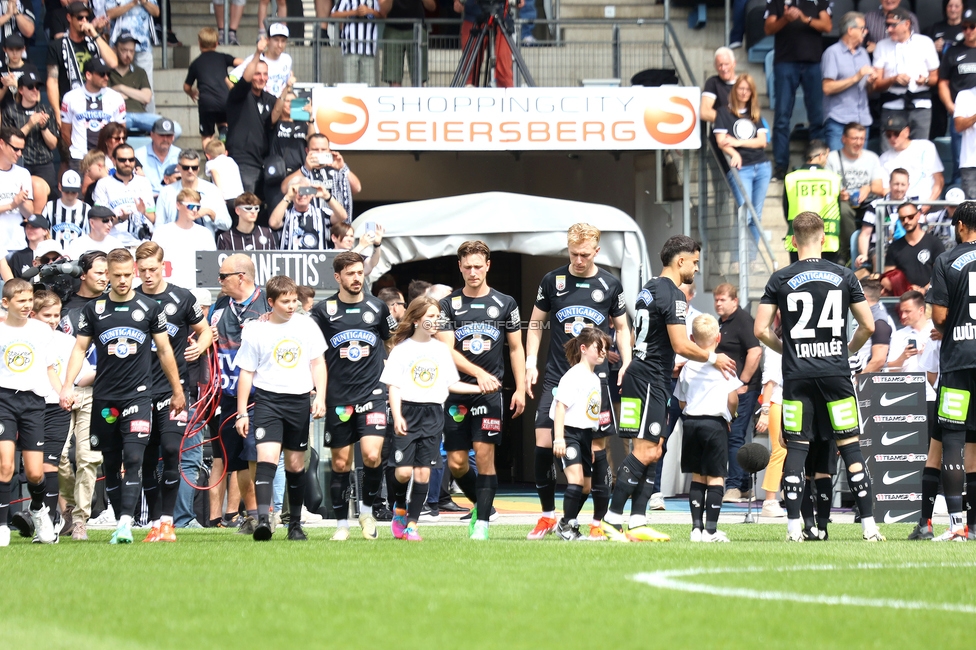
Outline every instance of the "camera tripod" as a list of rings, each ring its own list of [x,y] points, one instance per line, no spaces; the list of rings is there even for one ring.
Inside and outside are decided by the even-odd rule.
[[[512,54],[513,63],[528,86],[535,87],[535,82],[511,35],[506,31],[502,11],[503,3],[495,1],[488,5],[482,4],[482,9],[488,16],[480,18],[472,29],[468,40],[463,49],[461,57],[450,86],[455,87],[464,87],[470,77],[476,86],[486,87],[490,86],[491,74],[494,67],[497,54],[495,50],[497,36],[504,37]]]

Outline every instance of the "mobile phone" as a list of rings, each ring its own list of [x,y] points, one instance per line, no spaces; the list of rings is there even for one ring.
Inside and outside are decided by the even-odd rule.
[[[365,227],[366,233],[375,235],[376,230],[375,223],[376,222],[366,222]]]
[[[907,347],[913,348],[917,348],[917,344],[916,339],[912,338],[913,339],[908,339],[907,343]]]
[[[307,98],[295,98],[291,100],[290,107],[290,116],[292,120],[302,122],[310,122],[312,118],[311,114],[309,110],[310,102]]]
[[[303,186],[298,189],[298,194],[302,196],[312,196],[316,195],[318,191],[318,187],[312,186]]]

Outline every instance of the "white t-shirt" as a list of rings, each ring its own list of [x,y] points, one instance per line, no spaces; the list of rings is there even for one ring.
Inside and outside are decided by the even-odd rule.
[[[155,230],[152,239],[164,250],[164,277],[166,281],[188,290],[196,288],[196,252],[201,251],[216,251],[216,245],[212,234],[208,229],[193,223],[190,229],[184,229],[175,223],[159,225]]]
[[[449,395],[449,387],[460,379],[449,348],[443,343],[435,339],[422,343],[410,338],[393,347],[380,379],[382,383],[400,388],[401,400],[409,402],[443,404]]]
[[[127,184],[112,176],[106,176],[97,182],[93,195],[93,203],[110,208],[116,215],[131,214],[127,220],[116,223],[110,233],[128,245],[136,245],[143,240],[138,235],[145,225],[152,232],[153,225],[137,208],[137,200],[142,199],[146,213],[153,213],[156,208],[151,182],[146,178],[135,173]]]
[[[907,196],[916,197],[923,201],[930,200],[934,181],[933,174],[944,172],[944,167],[934,144],[928,140],[912,140],[909,145],[904,151],[898,152],[892,149],[882,154],[879,159],[888,179],[893,169],[902,168],[909,172],[909,188]]]
[[[54,333],[50,326],[37,320],[29,320],[21,327],[12,327],[6,322],[0,324],[0,352],[3,361],[0,365],[0,387],[12,390],[22,391],[29,390],[41,397],[46,397],[53,390],[47,375],[47,368],[57,364],[57,359],[52,341]]]
[[[939,56],[930,37],[915,33],[905,43],[898,43],[887,37],[878,42],[874,53],[873,64],[875,68],[883,69],[885,78],[906,74],[912,79],[908,86],[892,85],[888,92],[895,95],[902,95],[908,92],[919,92],[929,89],[929,85],[918,85],[915,80],[922,76],[928,77],[930,71],[939,69],[940,65]],[[894,110],[905,110],[904,100],[896,99],[883,104],[883,108]],[[923,109],[933,107],[930,99],[915,100],[915,108]]]
[[[926,372],[920,362],[925,349],[934,343],[930,338],[930,333],[933,328],[931,321],[925,321],[919,331],[907,326],[893,332],[890,341],[887,362],[891,363],[903,354],[910,339],[914,341],[919,354],[906,359],[899,372]],[[936,401],[936,392],[926,381],[926,401]]]
[[[969,168],[976,167],[976,125],[962,132],[961,137],[960,168]],[[959,92],[956,97],[953,118],[959,117],[966,118],[976,115],[976,89],[967,89]]]
[[[763,386],[769,382],[774,382],[775,386],[769,403],[782,404],[783,394],[782,355],[763,345],[763,355],[762,382]]]
[[[73,159],[81,161],[90,150],[96,149],[100,130],[111,121],[125,125],[126,108],[124,96],[110,88],[104,88],[94,95],[88,93],[85,87],[81,86],[66,93],[62,99],[61,108],[62,122],[70,124],[72,130],[69,151]]]
[[[215,169],[220,177],[221,186],[218,186],[225,201],[235,199],[239,196],[244,193],[239,167],[235,160],[225,154],[223,154],[207,162],[205,166],[208,175],[212,176]]]
[[[705,362],[689,361],[682,369],[673,394],[678,400],[685,403],[684,414],[691,416],[704,416],[723,417],[728,423],[733,419],[728,407],[728,395],[743,385],[733,374],[727,378],[713,365]]]
[[[277,60],[272,60],[263,54],[260,58],[268,64],[268,80],[265,90],[276,97],[280,97],[281,93],[285,87],[290,77],[292,70],[292,59],[289,54],[283,52]],[[253,58],[253,54],[245,58],[242,64],[232,70],[228,75],[232,82],[235,83],[242,78],[243,73],[248,64]]]
[[[33,200],[31,176],[28,170],[15,164],[9,169],[5,171],[0,170],[0,204],[9,204],[22,189],[26,190],[28,200]],[[0,244],[8,250],[16,251],[25,248],[27,244],[24,229],[22,225],[24,218],[19,209],[16,208],[0,214]]]
[[[563,375],[558,384],[549,412],[549,417],[554,420],[556,411],[556,402],[563,403],[566,407],[565,426],[581,429],[596,430],[599,426],[600,414],[602,402],[600,378],[583,364],[578,363]]]
[[[236,356],[236,363],[240,369],[254,372],[253,387],[276,393],[298,395],[310,393],[314,387],[311,364],[314,359],[322,357],[326,348],[326,344],[320,329],[309,316],[295,313],[287,323],[277,324],[271,322],[249,321],[243,329],[241,345]]]
[[[66,374],[69,359],[76,342],[74,337],[59,330],[54,330],[51,345],[55,359],[55,364],[57,373],[62,383],[64,382]],[[59,404],[59,395],[49,383],[50,391],[45,398],[46,404]],[[77,377],[81,377],[91,372],[91,366],[86,358],[83,362],[82,370]]]
[[[201,205],[214,211],[216,216],[214,221],[205,216],[199,219],[202,225],[215,234],[219,230],[230,230],[232,222],[224,198],[219,188],[210,182],[198,179],[194,189],[201,195]],[[175,222],[178,216],[177,203],[177,196],[184,187],[178,182],[162,187],[157,198],[156,227],[161,225]]]
[[[111,235],[107,235],[105,239],[99,242],[95,241],[88,235],[84,235],[71,242],[65,252],[70,259],[76,261],[86,252],[95,250],[107,253],[118,248],[126,248],[122,241]]]

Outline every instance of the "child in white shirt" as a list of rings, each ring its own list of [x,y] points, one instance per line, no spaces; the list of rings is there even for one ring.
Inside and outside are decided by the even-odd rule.
[[[207,158],[205,169],[212,181],[220,190],[225,201],[228,205],[228,212],[234,213],[233,201],[244,192],[239,167],[235,160],[227,155],[225,145],[219,138],[212,138],[205,147],[205,154]]]

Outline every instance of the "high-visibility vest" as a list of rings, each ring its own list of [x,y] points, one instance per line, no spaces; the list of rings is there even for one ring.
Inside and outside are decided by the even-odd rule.
[[[842,179],[838,174],[815,166],[803,169],[799,169],[786,175],[784,182],[784,197],[788,202],[788,231],[785,241],[785,246],[788,251],[797,251],[792,242],[793,228],[793,220],[799,213],[810,211],[819,214],[824,222],[825,240],[822,252],[837,252],[840,246],[840,225],[839,194],[842,188]]]

